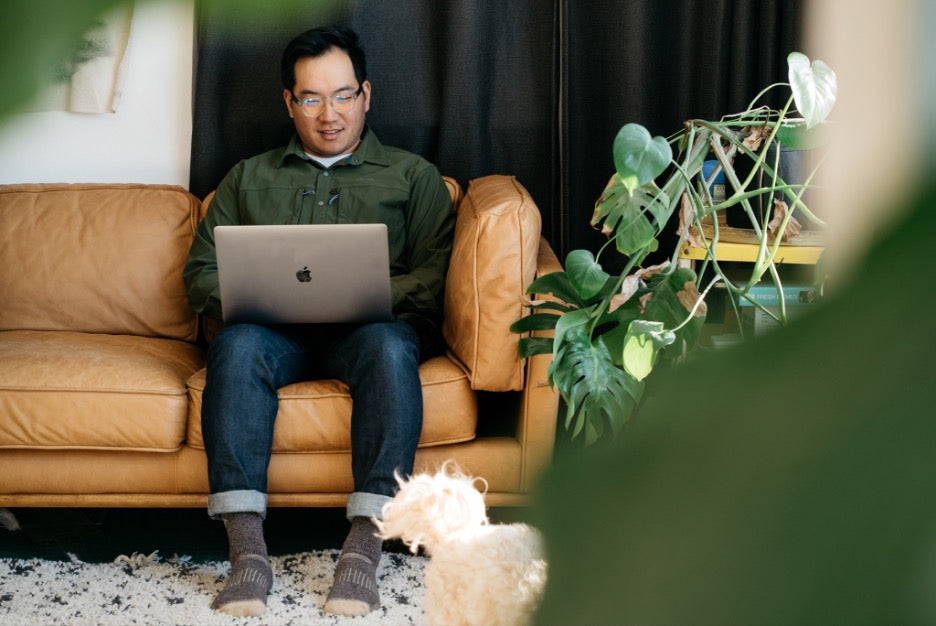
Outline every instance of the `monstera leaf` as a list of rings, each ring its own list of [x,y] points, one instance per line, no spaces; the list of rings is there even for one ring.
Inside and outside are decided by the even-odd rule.
[[[642,393],[643,385],[614,364],[610,352],[602,341],[592,342],[590,336],[582,325],[565,330],[564,338],[549,369],[550,383],[560,389],[567,406],[565,428],[571,430],[573,440],[584,432],[585,444],[589,446],[610,430],[612,434],[617,434],[631,416]]]
[[[639,124],[631,123],[623,126],[619,131],[613,143],[613,158],[616,170],[623,184],[632,191],[653,180],[665,170],[672,158],[672,151],[667,141],[659,136],[653,138],[647,129]]]
[[[566,270],[571,284],[582,299],[587,300],[599,293],[605,285],[610,277],[596,260],[592,252],[584,249],[578,249],[570,252],[566,258]]]
[[[618,251],[629,256],[643,249],[650,251],[656,250],[656,236],[667,220],[669,211],[668,197],[651,182],[633,191],[629,190],[616,173],[611,184],[596,204],[591,222],[593,226],[602,225],[602,231],[605,235],[613,237]],[[647,213],[654,219],[648,218]]]
[[[675,341],[675,333],[665,330],[663,323],[647,320],[634,320],[629,326],[623,349],[623,365],[626,371],[637,381],[641,381],[652,371],[661,350]]]
[[[806,121],[806,129],[811,128],[824,121],[831,111],[835,103],[837,90],[837,81],[835,72],[821,60],[816,60],[811,63],[807,56],[799,52],[793,52],[788,55],[789,80],[797,109]]]

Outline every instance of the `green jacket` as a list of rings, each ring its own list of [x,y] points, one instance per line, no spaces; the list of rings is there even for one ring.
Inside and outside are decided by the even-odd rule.
[[[196,312],[218,319],[222,318],[213,230],[215,226],[225,224],[287,224],[386,223],[388,230],[393,313],[396,317],[410,322],[423,337],[437,328],[440,317],[445,277],[451,250],[455,216],[450,195],[437,169],[419,156],[399,149],[383,146],[372,131],[365,129],[363,141],[350,157],[326,169],[307,158],[296,135],[288,145],[242,161],[232,168],[218,187],[205,218],[198,227],[184,270],[184,278],[190,303]]]

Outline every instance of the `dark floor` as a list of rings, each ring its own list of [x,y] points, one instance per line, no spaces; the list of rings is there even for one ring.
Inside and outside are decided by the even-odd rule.
[[[22,558],[69,559],[69,552],[85,562],[107,562],[122,554],[159,552],[161,556],[188,555],[199,561],[227,560],[227,546],[223,525],[210,519],[203,509],[36,509],[12,509],[22,529],[12,532],[0,528],[0,556]],[[340,548],[348,526],[342,509],[276,509],[269,510],[265,527],[268,549],[274,555],[321,549]]]
[[[227,543],[222,524],[210,519],[204,509],[11,509],[22,529],[10,532],[0,526],[0,558],[39,558],[53,560],[69,560],[70,554],[85,562],[109,562],[123,554],[159,552],[162,557],[189,555],[196,561],[222,561],[227,559]],[[343,508],[270,508],[264,527],[269,553],[274,556],[315,550],[340,548],[349,527]],[[525,509],[495,509],[488,512],[494,522],[522,521]],[[394,542],[384,548],[393,551],[405,551],[406,547]]]

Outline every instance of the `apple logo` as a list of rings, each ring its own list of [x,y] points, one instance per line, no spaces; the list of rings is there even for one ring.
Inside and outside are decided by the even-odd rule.
[[[311,281],[311,273],[307,266],[300,270],[296,272],[297,279],[301,282],[306,283]]]

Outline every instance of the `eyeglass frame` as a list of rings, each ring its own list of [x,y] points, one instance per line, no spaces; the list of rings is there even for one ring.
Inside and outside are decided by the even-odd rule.
[[[348,111],[339,112],[335,107],[335,98],[340,96],[322,96],[308,97],[300,100],[292,90],[290,90],[293,102],[299,106],[300,110],[304,116],[313,119],[325,112],[326,106],[330,105],[335,112],[339,114],[347,113]],[[322,102],[321,110],[311,115],[306,112],[306,108],[305,101],[316,98],[320,98]],[[363,82],[350,97],[352,107],[354,103],[363,91]],[[351,107],[348,108],[349,112]]]

